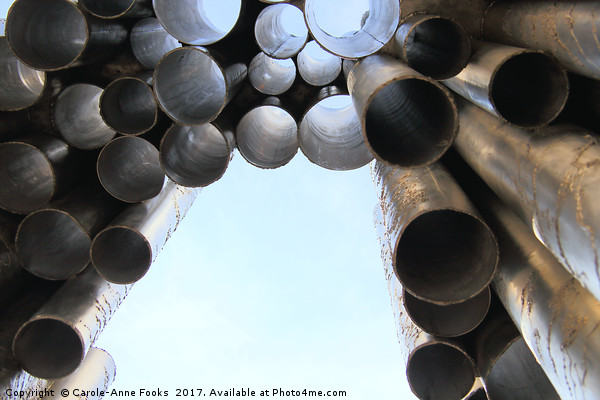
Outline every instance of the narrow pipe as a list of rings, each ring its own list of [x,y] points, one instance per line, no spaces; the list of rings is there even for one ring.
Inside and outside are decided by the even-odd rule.
[[[512,124],[524,127],[538,127],[548,124],[557,117],[564,107],[568,96],[568,79],[566,73],[554,58],[542,52],[483,42],[474,42],[474,51],[470,62],[461,73],[443,83],[454,91],[478,106]]]
[[[403,168],[425,166],[439,159],[452,144],[458,128],[458,117],[455,104],[448,90],[437,82],[420,74],[389,56],[375,55],[361,60],[352,69],[347,77],[348,86],[362,129],[366,144],[378,160],[390,165],[397,165]]]
[[[247,112],[240,120],[236,129],[236,142],[241,155],[251,164],[261,168],[271,169],[280,167],[288,163],[296,154],[298,150],[298,126],[292,115],[284,108],[279,105],[267,103],[256,107]]]
[[[15,237],[15,248],[24,268],[32,274],[41,278],[51,280],[64,280],[70,278],[83,271],[90,262],[90,247],[93,236],[108,224],[118,213],[120,208],[118,203],[105,193],[97,183],[82,185],[43,209],[34,211],[24,218],[20,224]]]
[[[402,170],[376,163],[372,167],[373,178],[383,208],[389,236],[393,244],[394,271],[406,290],[415,297],[441,305],[457,303],[472,298],[486,288],[495,272],[498,258],[498,249],[494,235],[481,219],[466,196],[448,172],[439,163],[419,169]]]
[[[65,377],[77,369],[85,358],[91,346],[97,339],[110,319],[127,295],[132,286],[112,284],[103,279],[93,268],[88,268],[85,272],[69,280],[25,323],[21,327],[14,338],[13,345],[14,356],[21,366],[31,375],[45,379],[56,379]]]
[[[439,305],[418,299],[405,291],[403,294],[404,306],[412,321],[421,329],[427,333],[435,336],[450,337],[455,337],[466,334],[476,328],[481,322],[487,314],[490,304],[490,290],[487,288],[472,298],[462,302],[448,305]]]
[[[306,111],[300,122],[298,134],[300,147],[305,156],[313,163],[324,168],[334,170],[350,170],[362,167],[372,161],[373,155],[366,145],[360,130],[360,122],[352,103],[350,96],[342,93],[337,87],[327,87],[319,96],[320,100]]]
[[[436,400],[459,399],[466,395],[474,384],[476,372],[472,358],[467,354],[459,342],[452,339],[435,337],[424,332],[412,322],[404,306],[404,302],[402,297],[403,289],[394,272],[392,253],[393,251],[387,227],[387,223],[380,207],[376,206],[374,215],[375,219],[375,225],[381,250],[381,255],[391,300],[398,338],[406,364],[406,373],[409,385],[413,393],[421,400]]]
[[[117,199],[129,203],[135,203],[147,200],[159,194],[164,184],[165,175],[160,165],[159,151],[153,144],[142,138],[138,137],[125,136],[114,139],[105,146],[99,154],[96,168],[99,181],[109,194]]]
[[[597,1],[570,2],[566,1],[555,2],[545,1],[516,1],[511,2],[494,2],[489,8],[482,23],[482,36],[487,40],[517,46],[542,50],[552,54],[569,70],[596,79],[600,79],[600,45],[598,39],[598,31],[600,27],[600,21]]]
[[[99,103],[103,90],[98,86],[87,84],[75,84],[68,87],[60,93],[56,100],[53,111],[54,125],[64,140],[73,147],[85,150],[97,149],[103,146],[107,143],[116,135],[115,131],[105,124],[100,113],[100,107]]]
[[[399,1],[379,0],[367,0],[355,3],[354,7],[348,7],[345,1],[333,1],[323,2],[316,0],[306,0],[304,6],[304,13],[306,24],[313,38],[324,48],[330,52],[341,57],[355,59],[368,56],[380,50],[393,36],[398,26],[400,13]]]
[[[254,33],[256,41],[260,49],[267,55],[273,58],[286,59],[294,56],[300,52],[307,42],[308,36],[308,30],[304,22],[302,11],[297,7],[291,4],[286,3],[270,5],[262,10],[257,19],[255,24]]]
[[[287,91],[292,85],[296,77],[296,67],[293,59],[274,59],[261,52],[255,56],[250,64],[248,72],[249,79],[254,88],[263,94],[272,95],[278,95]]]
[[[124,17],[129,18],[138,18],[149,17],[153,15],[151,0],[79,0],[79,4],[87,11],[91,14],[97,17],[107,19],[120,18]]]
[[[61,140],[49,135],[35,135],[21,138],[17,141],[7,142],[0,144],[0,183],[0,208],[13,213],[26,214],[45,206],[53,199],[64,193],[77,179],[81,172],[80,168],[81,154]]]
[[[201,189],[194,189],[184,188],[168,180],[161,193],[153,199],[131,206],[124,211],[93,239],[91,251],[91,258],[95,267],[101,275],[111,282],[122,283],[132,283],[142,278],[149,269],[152,263],[182,220]]]
[[[133,53],[137,60],[147,68],[154,69],[161,58],[168,52],[182,46],[177,39],[170,35],[162,26],[156,18],[144,18],[136,23],[133,27],[130,36],[130,42]]]
[[[315,86],[322,86],[327,85],[334,81],[340,74],[342,67],[342,62],[341,58],[322,49],[316,41],[312,40],[307,43],[303,50],[297,56],[298,70],[302,78],[308,83]]]
[[[152,0],[153,8],[157,18],[166,31],[183,43],[194,45],[206,45],[214,43],[222,39],[231,31],[239,17],[241,9],[241,0],[224,0],[217,2],[206,0],[182,0],[175,2],[171,0]]]
[[[423,14],[413,14],[402,20],[394,37],[395,53],[409,66],[418,72],[437,80],[450,78],[458,74],[468,63],[471,56],[471,49],[470,38],[462,26],[452,20],[435,15]]]
[[[584,129],[571,126],[556,126],[545,128],[533,135],[528,131],[510,126],[467,102],[462,102],[460,108],[461,128],[455,146],[462,156],[486,183],[515,211],[540,240],[572,275],[598,299],[600,299],[600,258],[600,238],[596,233],[600,226],[599,191],[600,147],[595,137]]]
[[[236,63],[227,65],[223,62],[217,61],[211,54],[199,48],[191,47],[183,47],[172,51],[163,56],[156,67],[154,74],[154,91],[159,104],[166,114],[176,122],[185,125],[201,125],[213,121],[231,99],[247,74],[247,69],[244,64]]]
[[[11,48],[17,57],[24,63],[35,69],[44,70],[58,70],[110,58],[118,48],[126,42],[128,34],[127,29],[119,22],[102,20],[83,13],[77,6],[76,1],[64,0],[16,0],[9,10],[6,22],[6,37]]]

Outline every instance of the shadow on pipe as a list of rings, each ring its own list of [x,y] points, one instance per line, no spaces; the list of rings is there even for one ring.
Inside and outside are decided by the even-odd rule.
[[[259,53],[250,64],[248,72],[249,79],[254,88],[263,94],[272,95],[278,95],[287,91],[293,84],[296,77],[296,67],[293,59],[273,59],[263,53]]]
[[[302,10],[292,4],[284,3],[269,6],[262,10],[257,19],[255,24],[254,33],[256,41],[260,49],[267,55],[273,58],[282,59],[286,59],[294,56],[300,52],[307,42],[308,36],[308,30],[304,22]]]

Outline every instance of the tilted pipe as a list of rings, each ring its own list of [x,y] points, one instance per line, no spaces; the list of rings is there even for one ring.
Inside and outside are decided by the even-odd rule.
[[[322,86],[330,84],[339,76],[342,69],[342,62],[341,58],[324,50],[315,40],[310,40],[298,55],[297,57],[298,71],[304,81],[315,86]]]
[[[249,66],[248,73],[249,80],[255,89],[264,94],[271,95],[278,95],[283,93],[290,89],[296,77],[296,67],[293,59],[274,59],[261,52],[255,56]]]
[[[455,104],[448,90],[435,81],[418,73],[397,60],[385,55],[375,55],[360,60],[350,71],[347,78],[348,88],[359,119],[367,146],[379,160],[391,165],[397,165],[403,168],[425,166],[439,159],[451,145],[458,130],[458,117]]]
[[[97,17],[107,19],[128,17],[126,18],[134,18],[149,17],[153,15],[153,12],[151,0],[79,0],[79,4],[87,11],[91,14]]]
[[[600,146],[597,140],[589,131],[573,126],[552,126],[533,133],[506,124],[477,107],[463,101],[460,106],[461,127],[455,146],[464,159],[493,190],[515,211],[540,240],[577,280],[600,300],[600,257],[598,253],[600,238],[596,233],[600,225],[600,211],[597,199],[600,198]]]
[[[137,60],[147,68],[154,69],[160,59],[168,52],[181,46],[177,39],[172,36],[167,32],[156,18],[151,17],[142,19],[133,26],[130,36],[130,42],[133,53]]]
[[[262,10],[256,20],[254,31],[256,41],[260,49],[267,55],[273,58],[286,59],[294,56],[300,52],[307,42],[308,36],[308,30],[304,22],[302,10],[292,4],[284,3],[271,5]]]
[[[474,42],[473,54],[469,63],[458,75],[443,82],[446,86],[478,106],[512,124],[525,127],[538,127],[547,124],[556,118],[565,105],[568,95],[568,79],[566,73],[554,58],[540,51],[524,49],[484,42]]]

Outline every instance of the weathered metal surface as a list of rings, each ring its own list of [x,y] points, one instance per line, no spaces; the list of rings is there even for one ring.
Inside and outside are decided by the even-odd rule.
[[[155,68],[160,58],[170,51],[181,46],[179,42],[165,30],[156,18],[144,18],[136,23],[131,30],[130,39],[131,46],[133,53],[137,60],[147,68],[151,69]]]
[[[272,58],[285,59],[292,57],[299,53],[305,45],[308,39],[308,30],[303,23],[303,13],[299,8],[293,5],[284,3],[271,5],[262,10],[256,20],[254,31],[255,38],[258,45],[262,52]]]
[[[110,19],[117,18],[134,18],[149,17],[153,15],[152,3],[151,0],[79,0],[80,6],[93,15],[100,18]]]
[[[249,66],[248,73],[249,80],[255,89],[264,94],[271,95],[279,95],[287,91],[293,84],[296,78],[296,67],[293,59],[274,59],[261,52],[255,56]]]
[[[328,52],[320,47],[316,41],[310,40],[306,45],[302,51],[297,56],[298,71],[304,81],[311,85],[318,86],[322,86],[327,85],[334,81],[340,74],[342,66],[342,62],[341,58]]]

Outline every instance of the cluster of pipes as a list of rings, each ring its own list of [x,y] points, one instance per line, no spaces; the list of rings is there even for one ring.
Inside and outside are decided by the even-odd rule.
[[[250,163],[265,170],[286,165],[300,150],[312,163],[331,170],[350,170],[370,164],[380,203],[375,210],[375,220],[410,388],[419,399],[600,399],[600,234],[595,233],[600,224],[600,147],[597,141],[600,83],[599,1],[365,0],[352,31],[332,32],[326,22],[337,18],[327,0],[264,1],[152,0],[16,0],[8,12],[0,48],[0,398],[12,398],[5,393],[28,393],[23,398],[39,398],[40,390],[76,385],[105,391],[114,379],[114,363],[106,352],[91,347],[134,283],[143,277],[202,189],[224,175],[235,148]]]

